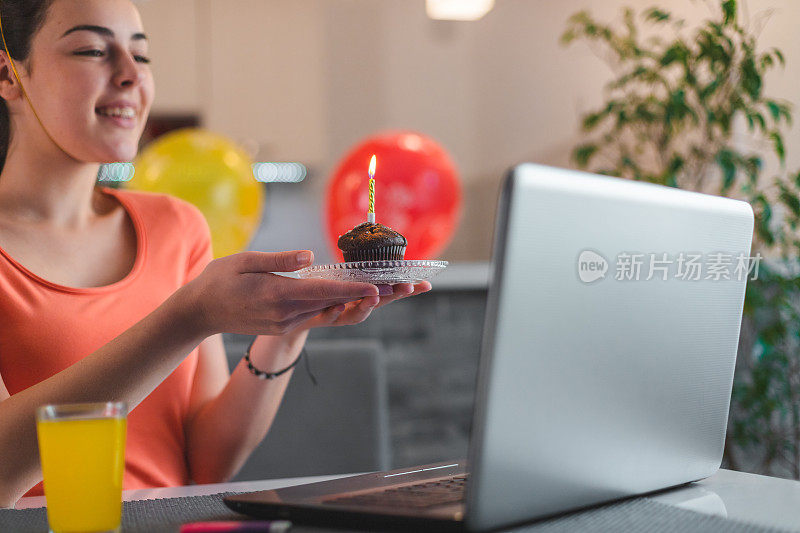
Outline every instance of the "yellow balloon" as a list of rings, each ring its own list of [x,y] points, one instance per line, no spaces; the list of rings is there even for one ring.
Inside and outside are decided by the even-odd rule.
[[[160,137],[146,147],[135,162],[135,176],[128,184],[133,189],[170,194],[194,204],[204,215],[211,229],[212,241],[215,256],[220,257],[241,251],[246,247],[260,223],[264,200],[263,186],[255,180],[252,171],[252,162],[245,151],[223,136],[201,129],[188,128],[174,131]]]

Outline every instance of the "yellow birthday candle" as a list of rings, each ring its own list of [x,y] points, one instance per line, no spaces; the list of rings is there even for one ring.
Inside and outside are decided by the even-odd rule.
[[[369,195],[368,218],[368,222],[374,224],[376,220],[375,216],[374,203],[374,189],[375,187],[374,176],[376,168],[376,156],[373,154],[370,161],[368,173],[369,175]]]

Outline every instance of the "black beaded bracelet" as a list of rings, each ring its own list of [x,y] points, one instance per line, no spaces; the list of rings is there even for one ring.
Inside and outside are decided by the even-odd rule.
[[[250,352],[255,342],[255,338],[247,349],[245,353],[244,359],[250,372],[261,380],[270,379],[274,379],[284,374],[296,366],[305,353],[305,347],[302,348],[300,353],[296,359],[291,364],[284,368],[275,372],[265,372],[255,367],[250,360]],[[311,372],[307,356],[305,360],[306,366],[306,370],[314,385],[318,385],[316,379]]]

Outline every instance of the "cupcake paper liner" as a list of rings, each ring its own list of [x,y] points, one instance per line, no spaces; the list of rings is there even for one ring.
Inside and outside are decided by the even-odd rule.
[[[359,250],[343,251],[344,262],[364,261],[385,260],[402,260],[407,246],[396,245],[391,246],[386,246],[378,248],[364,249]]]

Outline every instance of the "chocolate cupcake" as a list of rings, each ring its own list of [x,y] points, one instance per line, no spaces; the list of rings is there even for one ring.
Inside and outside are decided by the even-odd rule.
[[[364,222],[338,238],[337,246],[342,250],[345,262],[381,260],[402,260],[407,246],[407,240],[403,235],[381,224]]]

